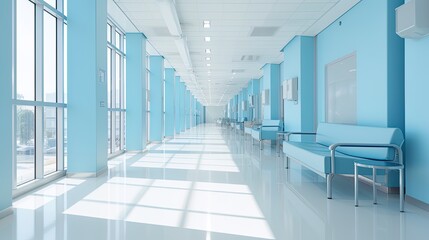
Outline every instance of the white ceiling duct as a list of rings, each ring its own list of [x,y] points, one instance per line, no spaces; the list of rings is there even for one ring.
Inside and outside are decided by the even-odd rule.
[[[182,32],[175,5],[173,1],[174,0],[159,0],[157,1],[160,7],[161,13],[164,19],[168,29],[170,33],[174,36],[181,36]]]

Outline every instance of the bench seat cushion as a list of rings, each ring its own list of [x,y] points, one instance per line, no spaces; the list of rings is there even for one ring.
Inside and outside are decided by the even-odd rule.
[[[331,160],[330,153],[329,149],[325,146],[317,143],[311,142],[303,142],[283,141],[283,151],[288,157],[296,159],[303,163],[303,165],[310,168],[315,171],[319,172],[320,174],[324,174],[331,173]],[[355,157],[336,152],[335,159],[335,173],[342,174],[354,174],[354,161],[361,159],[356,157]]]

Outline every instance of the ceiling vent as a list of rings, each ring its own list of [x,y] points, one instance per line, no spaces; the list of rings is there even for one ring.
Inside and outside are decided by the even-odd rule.
[[[243,55],[240,60],[243,62],[258,62],[260,58],[260,56],[256,55]]]
[[[250,34],[251,37],[267,37],[274,36],[277,31],[280,28],[278,27],[254,27]]]

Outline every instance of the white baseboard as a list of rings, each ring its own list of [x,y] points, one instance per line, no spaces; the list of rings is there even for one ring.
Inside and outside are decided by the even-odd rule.
[[[14,209],[11,207],[9,207],[5,209],[0,211],[0,219],[1,219],[10,215],[14,213]]]
[[[108,168],[107,166],[102,169],[101,169],[95,173],[93,172],[83,172],[71,173],[67,173],[67,177],[70,178],[95,178],[107,172]]]

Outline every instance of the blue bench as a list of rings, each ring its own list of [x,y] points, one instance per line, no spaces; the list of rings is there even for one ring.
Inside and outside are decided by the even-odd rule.
[[[235,129],[239,131],[243,131],[244,129],[244,122],[248,119],[245,117],[241,118],[240,117],[239,121],[236,122]]]
[[[262,151],[263,146],[262,141],[265,140],[276,140],[277,138],[277,133],[282,130],[282,125],[280,120],[263,120],[261,125],[256,127],[251,130],[252,140],[252,145],[254,141],[255,140],[259,141],[260,148]]]
[[[404,141],[404,138],[401,130],[397,128],[393,128],[371,127],[339,124],[319,123],[316,133],[294,132],[285,133],[285,140],[283,143],[283,151],[286,157],[286,168],[289,168],[289,159],[296,160],[302,165],[327,179],[327,198],[332,199],[332,179],[335,174],[354,174],[354,165],[355,161],[367,160],[403,163],[401,147]],[[315,135],[315,141],[310,142],[298,141],[290,141],[291,135]]]

